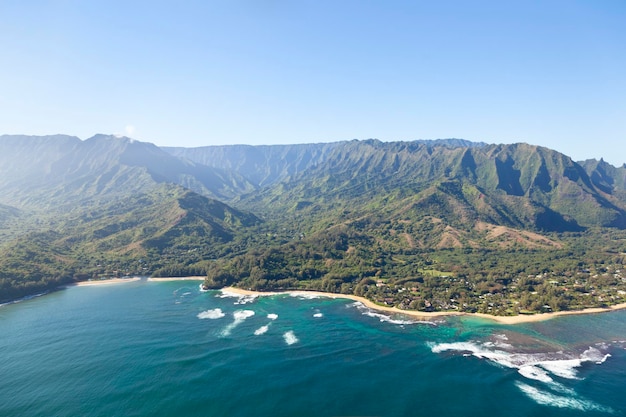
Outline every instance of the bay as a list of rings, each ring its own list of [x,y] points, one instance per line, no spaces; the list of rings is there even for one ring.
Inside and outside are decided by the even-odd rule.
[[[455,317],[426,322],[376,313],[350,300],[281,295],[264,297],[226,297],[220,292],[201,292],[197,281],[153,282],[142,281],[119,284],[71,288],[0,308],[0,416],[430,416],[596,416],[625,415],[626,355],[626,311],[589,315],[565,316],[543,322],[506,326],[485,319]]]

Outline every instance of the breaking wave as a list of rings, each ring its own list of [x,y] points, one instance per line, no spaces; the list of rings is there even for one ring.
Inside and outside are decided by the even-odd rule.
[[[3,303],[0,303],[0,307],[2,307],[8,305],[19,303],[23,301],[26,301],[35,298],[45,295],[49,293],[48,291],[41,293],[27,296],[14,300]]]
[[[527,378],[545,382],[553,381],[549,374],[566,379],[577,379],[577,368],[585,362],[603,363],[611,355],[602,353],[596,347],[591,347],[576,357],[562,352],[546,353],[520,353],[510,352],[503,349],[493,349],[493,347],[503,347],[497,343],[489,342],[480,344],[473,342],[455,342],[449,343],[429,344],[433,353],[440,353],[446,351],[454,351],[468,353],[476,357],[486,359],[508,368],[516,368],[520,374]]]
[[[236,321],[242,321],[250,317],[255,315],[255,312],[251,310],[238,310],[233,313],[233,315]]]
[[[258,296],[254,295],[247,295],[240,297],[239,300],[234,302],[235,305],[242,305],[252,303],[255,301]]]
[[[251,303],[255,301],[259,296],[255,294],[247,295],[232,292],[222,289],[219,294],[216,295],[216,297],[221,298],[234,298],[238,299],[232,304],[239,305],[243,305]]]
[[[195,290],[195,287],[183,286],[173,291],[173,295],[175,298],[175,304],[180,304],[192,300],[198,296],[199,292]]]
[[[269,330],[269,325],[266,325],[259,328],[260,329],[255,330],[254,335],[261,335],[265,333]]]
[[[295,335],[293,331],[290,330],[283,334],[283,337],[287,345],[292,345],[298,342],[299,340]]]
[[[605,354],[595,347],[590,347],[581,354],[567,354],[563,352],[541,353],[519,353],[506,351],[513,347],[496,336],[496,342],[489,342],[479,343],[475,342],[429,343],[432,353],[441,353],[447,351],[453,351],[462,353],[466,356],[472,356],[490,361],[503,367],[515,369],[524,378],[545,384],[549,390],[545,391],[530,385],[517,381],[516,385],[525,395],[542,405],[549,405],[562,408],[569,408],[587,411],[592,410],[611,411],[604,407],[578,396],[575,391],[554,380],[553,376],[563,379],[580,379],[576,370],[584,363],[590,362],[602,365],[611,355]],[[567,395],[557,395],[556,392]]]
[[[228,325],[222,330],[221,335],[223,336],[227,336],[231,334],[232,330],[240,324],[245,320],[255,314],[255,312],[251,310],[238,310],[233,313],[234,321]]]
[[[220,308],[215,308],[217,309],[208,310],[198,313],[197,316],[200,319],[218,319],[224,317],[225,315]]]
[[[381,322],[385,322],[393,324],[403,325],[426,324],[432,325],[436,325],[436,323],[431,321],[417,320],[397,319],[387,315],[380,313],[376,312],[363,304],[363,303],[357,301],[348,305],[348,307],[355,307],[361,311],[362,311],[362,314],[370,317],[377,318]]]
[[[598,411],[612,413],[613,409],[602,406],[592,401],[575,397],[569,397],[558,395],[548,391],[544,391],[537,388],[518,381],[515,384],[524,394],[539,404],[549,406],[561,408],[567,408],[582,411]]]
[[[305,291],[293,291],[288,294],[292,297],[296,297],[302,299],[315,299],[320,298],[323,296],[322,295],[309,292]]]
[[[261,327],[254,332],[255,335],[261,335],[267,332],[272,322],[269,322],[268,324]],[[273,321],[277,319],[279,315],[272,313],[267,314],[267,318]]]

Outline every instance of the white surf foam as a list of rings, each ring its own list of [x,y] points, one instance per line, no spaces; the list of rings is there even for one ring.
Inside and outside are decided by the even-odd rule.
[[[316,313],[315,314],[314,312],[313,317],[318,318],[319,318],[323,317],[323,313],[319,312]]]
[[[233,313],[234,321],[228,325],[222,330],[221,335],[223,336],[227,336],[231,334],[232,330],[240,324],[245,320],[255,314],[255,312],[251,310],[238,310]]]
[[[224,317],[225,315],[220,308],[215,308],[217,309],[208,310],[198,313],[197,316],[200,319],[218,319]]]
[[[265,333],[269,330],[269,325],[266,325],[259,328],[260,329],[255,330],[254,335],[261,335]]]
[[[241,294],[223,289],[215,297],[222,298],[234,298],[238,299],[232,304],[239,305],[243,305],[251,303],[255,301],[259,296],[255,294],[247,295]]]
[[[492,342],[494,346],[503,349],[507,350],[515,348],[511,344],[506,342],[510,339],[504,334],[497,334],[493,336],[494,341]]]
[[[538,366],[540,366],[544,369],[556,376],[563,378],[570,379],[577,379],[577,373],[576,368],[582,364],[582,359],[563,359],[565,360],[560,360],[544,361],[538,362]]]
[[[527,378],[537,380],[545,383],[549,383],[553,382],[553,380],[546,371],[536,366],[532,365],[521,366],[518,370],[518,373]]]
[[[450,343],[429,344],[433,353],[440,353],[446,351],[468,352],[473,356],[489,360],[504,367],[517,369],[520,374],[527,378],[537,380],[545,383],[553,381],[549,374],[566,379],[577,379],[577,368],[585,362],[603,363],[610,355],[605,355],[597,349],[592,347],[587,350],[577,357],[571,354],[569,355],[562,352],[546,353],[519,353],[511,352],[501,348],[501,346],[492,342],[486,342],[481,344],[474,342],[456,342]]]
[[[299,340],[295,335],[293,331],[290,330],[283,334],[283,337],[287,345],[292,345],[298,342]]]
[[[362,311],[362,314],[371,317],[379,319],[380,322],[385,322],[393,324],[404,325],[423,324],[436,325],[436,323],[431,321],[398,319],[395,319],[390,316],[376,312],[363,304],[363,303],[357,301],[353,303],[348,304],[347,307],[355,307]]]
[[[233,313],[235,320],[239,320],[242,321],[246,319],[255,315],[255,312],[251,310],[238,310]]]
[[[202,292],[208,292],[209,290],[204,288],[203,285],[204,284],[199,284],[199,291]]]
[[[218,298],[239,298],[243,297],[243,295],[235,292],[229,291],[225,289],[221,289],[218,294],[214,295]]]
[[[364,315],[375,318],[379,319],[380,322],[386,322],[394,324],[405,325],[416,324],[419,322],[417,321],[394,319],[392,317],[379,313],[374,312],[368,309],[367,311],[363,312]]]
[[[292,297],[296,297],[302,299],[315,299],[323,297],[320,295],[305,291],[293,291],[288,294]]]
[[[601,364],[605,362],[612,355],[608,354],[604,354],[598,349],[593,347],[589,347],[581,356],[581,360],[593,362],[597,364]],[[604,344],[604,349],[608,345]]]
[[[532,386],[519,382],[515,382],[516,386],[526,395],[537,403],[543,405],[577,410],[582,411],[598,411],[612,413],[612,409],[605,407],[586,399],[574,397],[567,397],[544,391]]]
[[[508,352],[497,350],[492,350],[485,346],[472,342],[454,342],[450,343],[429,344],[433,353],[441,353],[445,351],[469,352],[473,356],[483,359],[488,359],[503,366],[511,368],[517,368],[528,364],[518,359],[516,355]]]
[[[270,322],[266,325],[261,327],[254,332],[255,335],[261,335],[267,332],[272,322]],[[277,319],[279,315],[272,313],[267,314],[267,318],[273,321]]]
[[[254,295],[247,295],[240,297],[239,300],[234,302],[235,305],[242,305],[252,303],[255,301],[258,296]]]
[[[47,290],[46,292],[41,293],[27,296],[20,298],[19,299],[3,303],[0,303],[0,307],[18,303],[42,296],[48,294]]]
[[[562,352],[546,353],[516,353],[494,348],[498,343],[488,342],[480,344],[475,342],[456,342],[450,343],[429,344],[433,353],[440,353],[446,351],[456,351],[464,354],[486,359],[501,366],[517,369],[519,374],[528,379],[538,381],[546,385],[550,390],[542,390],[536,387],[517,381],[516,386],[526,395],[537,403],[542,405],[586,411],[597,411],[612,412],[612,410],[586,399],[580,397],[573,389],[553,380],[552,376],[567,379],[578,379],[576,368],[580,367],[582,363],[587,362],[603,363],[610,355],[606,355],[592,346],[577,357],[572,354],[568,355]]]

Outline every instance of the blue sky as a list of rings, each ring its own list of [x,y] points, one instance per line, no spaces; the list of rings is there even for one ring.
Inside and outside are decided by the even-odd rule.
[[[556,149],[578,160],[601,157],[617,166],[626,161],[626,1],[532,1],[400,1],[344,0],[324,1],[241,0],[199,1],[1,0],[0,11],[0,134],[71,134],[85,139],[97,133],[117,133],[166,146],[198,146],[218,144],[280,144],[376,138],[386,141],[453,137],[492,143],[524,142]]]

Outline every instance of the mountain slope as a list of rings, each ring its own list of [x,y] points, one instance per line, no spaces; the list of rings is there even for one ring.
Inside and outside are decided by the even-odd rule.
[[[171,154],[200,164],[237,172],[245,177],[258,187],[264,188],[289,179],[300,174],[305,173],[319,165],[326,163],[336,149],[341,149],[349,144],[349,142],[332,142],[328,143],[260,146],[240,145],[208,146],[193,148],[171,147],[163,147],[162,149]],[[430,147],[461,148],[469,148],[486,146],[485,142],[478,143],[460,139],[439,139],[437,140],[419,140],[410,143],[424,145]],[[373,139],[365,142],[379,142]],[[353,144],[361,141],[353,140]]]
[[[419,309],[463,308],[468,311],[496,309],[501,314],[513,314],[524,309],[539,311],[547,304],[556,309],[622,300],[626,290],[619,275],[626,251],[626,215],[622,171],[601,161],[578,164],[561,153],[528,144],[498,145],[474,144],[459,140],[395,142],[372,140],[318,144],[257,147],[233,146],[163,150],[151,144],[101,134],[84,141],[68,136],[0,138],[0,298],[5,299],[47,289],[68,281],[130,274],[179,275],[208,274],[207,285],[220,286],[234,283],[256,288],[308,288],[365,295],[379,302]],[[555,278],[548,282],[528,278],[548,274]]]
[[[184,275],[190,271],[206,274],[206,265],[202,264],[203,260],[222,256],[237,247],[237,239],[242,230],[258,224],[259,220],[253,215],[244,213],[175,185],[163,184],[139,194],[82,210],[75,210],[56,218],[47,229],[29,233],[23,237],[4,244],[0,249],[0,302],[35,292],[47,290],[61,284],[81,279],[132,274],[149,274],[163,268]]]
[[[237,172],[247,179],[257,187],[266,187],[287,179],[295,175],[306,171],[313,166],[323,162],[339,143],[320,144],[282,145],[260,146],[238,145],[211,146],[196,148],[185,148],[167,147],[161,148],[173,155],[205,165],[225,170]]]
[[[591,159],[579,163],[586,171],[595,187],[608,194],[613,195],[621,201],[626,203],[626,163],[620,167],[615,167],[602,160]]]
[[[166,182],[179,184],[208,196],[216,198],[230,198],[243,190],[252,190],[252,186],[236,174],[229,174],[217,169],[196,164],[173,157],[152,144],[121,137],[98,135],[84,141],[68,136],[57,135],[50,137],[0,136],[0,172],[6,173],[0,179],[0,202],[18,207],[44,208],[49,209],[58,205],[65,206],[69,203],[76,204],[83,200],[137,192],[152,184]]]
[[[414,142],[385,143],[373,141],[339,143],[327,156],[324,161],[282,183],[242,197],[239,203],[243,207],[271,217],[279,217],[297,211],[310,214],[349,211],[360,217],[375,208],[393,215],[391,206],[405,207],[413,206],[420,215],[443,218],[454,227],[478,220],[498,225],[533,230],[562,231],[601,226],[626,227],[626,210],[618,198],[595,187],[583,168],[564,155],[548,149],[524,144],[483,146],[471,148],[439,146]]]

